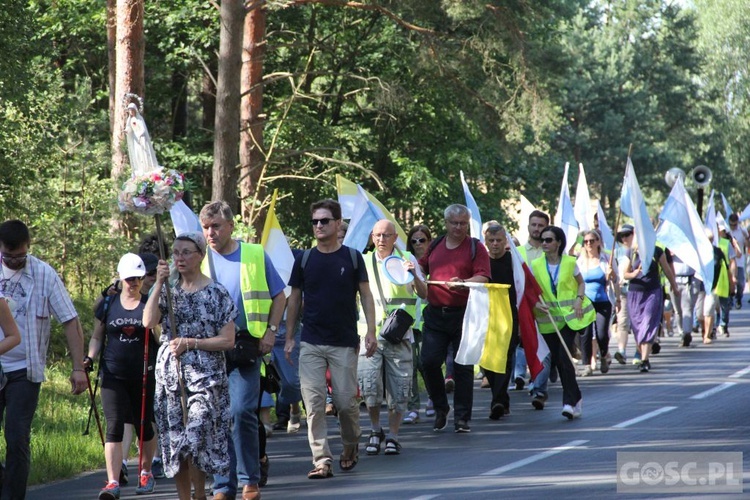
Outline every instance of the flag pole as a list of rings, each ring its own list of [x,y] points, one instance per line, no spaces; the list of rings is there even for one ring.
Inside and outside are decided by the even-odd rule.
[[[546,313],[550,321],[553,325],[555,329],[556,333],[575,369],[577,361],[572,355],[568,347],[549,310],[549,306],[547,304],[543,299],[542,295],[539,295],[539,302],[541,302],[543,306],[547,307]]]

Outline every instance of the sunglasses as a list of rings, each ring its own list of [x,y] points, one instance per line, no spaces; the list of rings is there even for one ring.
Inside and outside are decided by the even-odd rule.
[[[589,240],[584,239],[583,242],[584,244],[591,245],[599,241],[598,239],[587,239]]]
[[[415,239],[411,239],[411,243],[414,244],[419,244],[424,243],[428,240],[425,238],[413,238]]]
[[[317,226],[319,224],[324,226],[328,224],[335,219],[329,218],[323,218],[319,219],[311,219],[311,223],[313,226]]]
[[[548,244],[557,241],[555,238],[542,238],[541,242],[546,243]]]

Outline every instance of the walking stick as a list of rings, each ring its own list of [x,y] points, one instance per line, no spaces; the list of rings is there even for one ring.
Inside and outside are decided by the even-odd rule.
[[[148,327],[145,331],[145,341],[143,366],[142,389],[141,421],[139,441],[139,471],[143,471],[144,439],[144,429],[147,424],[145,421],[146,405],[147,387],[149,342],[151,333]],[[147,425],[151,425],[150,421]]]
[[[96,406],[94,393],[90,382],[90,378],[87,371],[84,370],[85,376],[87,381],[88,391],[91,399],[91,403],[97,424],[98,429],[102,445],[104,448],[105,444],[104,436],[98,410]]]
[[[174,357],[177,373],[177,377],[180,388],[180,399],[182,410],[183,425],[187,426],[187,406],[186,402],[187,398],[184,382],[181,376],[181,364],[178,358]],[[172,334],[170,341],[177,335],[177,324],[175,319],[171,289],[168,281],[166,284],[166,293],[168,316],[170,322]],[[159,215],[154,215],[157,231],[157,235],[159,243],[159,250],[161,259],[166,260],[164,249],[164,239]]]
[[[89,435],[90,426],[91,420],[95,406],[95,399],[98,388],[99,382],[99,376],[97,376],[93,391],[93,396],[91,404],[89,409],[86,427],[82,435],[85,436]]]

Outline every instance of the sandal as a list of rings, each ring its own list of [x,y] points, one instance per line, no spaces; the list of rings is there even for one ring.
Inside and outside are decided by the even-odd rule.
[[[331,469],[331,464],[324,462],[315,466],[315,468],[308,473],[308,479],[323,479],[333,477],[333,473]]]
[[[350,471],[357,465],[358,461],[358,444],[353,444],[355,445],[344,446],[344,451],[340,457],[340,467],[342,471]],[[347,448],[352,451],[348,455],[345,455]],[[351,462],[348,466],[344,466],[344,462]]]
[[[401,445],[394,439],[391,438],[387,439],[386,438],[384,451],[385,455],[398,455],[401,449]]]
[[[366,449],[366,453],[369,455],[375,455],[379,454],[381,445],[381,441],[385,439],[385,436],[382,427],[379,432],[371,431]]]

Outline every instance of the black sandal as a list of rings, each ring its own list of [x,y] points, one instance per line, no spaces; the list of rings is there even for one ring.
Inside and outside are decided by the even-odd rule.
[[[341,455],[339,464],[342,471],[350,471],[357,465],[358,461],[358,444],[344,446],[344,450]],[[347,457],[345,455],[347,448],[351,450]],[[343,465],[344,462],[351,462],[350,465],[346,466]]]
[[[390,438],[385,441],[384,455],[398,455],[401,450],[401,446],[397,440]]]
[[[381,442],[385,439],[384,431],[382,429],[378,432],[372,430],[366,446],[366,451],[367,455],[375,455],[379,454],[381,446]]]
[[[331,469],[331,465],[325,462],[315,466],[315,468],[308,473],[308,479],[323,479],[333,477],[333,473]]]

